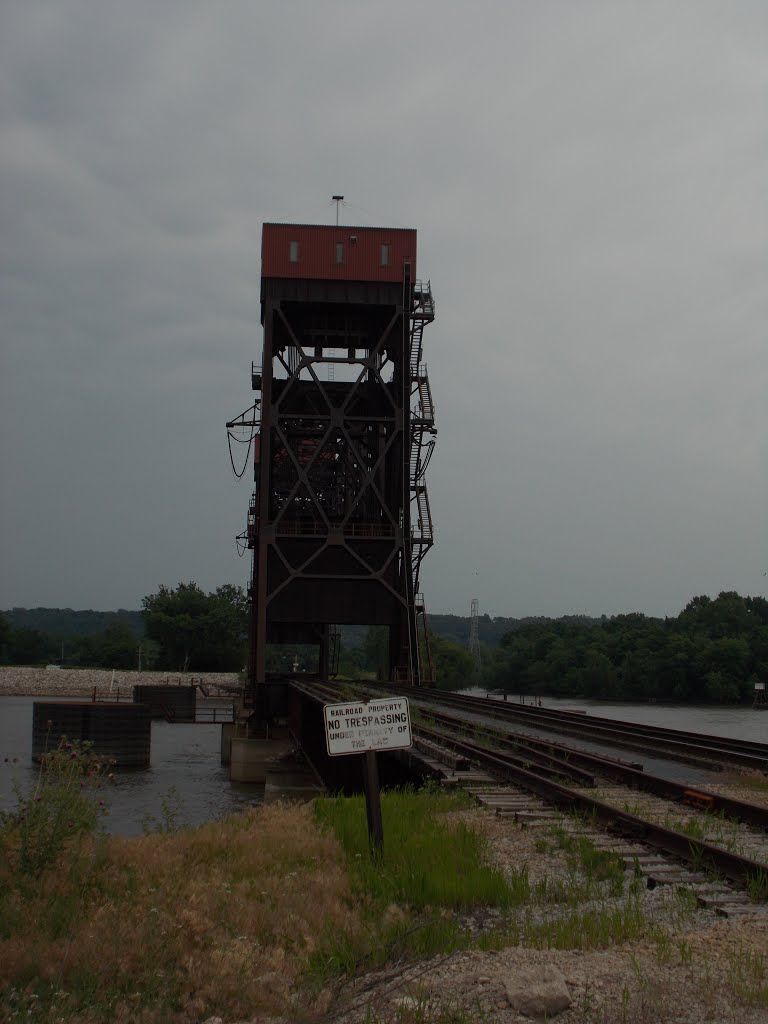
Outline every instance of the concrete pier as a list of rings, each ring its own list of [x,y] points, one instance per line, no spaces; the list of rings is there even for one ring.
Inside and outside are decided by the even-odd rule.
[[[264,803],[270,803],[280,801],[292,801],[307,802],[324,793],[326,789],[316,777],[300,753],[295,750],[285,756],[272,760],[267,766],[264,794]]]
[[[235,735],[231,737],[230,781],[262,783],[266,782],[268,763],[291,749],[294,745],[290,739],[249,738]]]
[[[32,752],[33,760],[38,761],[43,754],[57,748],[62,737],[78,742],[87,741],[98,756],[114,761],[118,768],[148,768],[150,763],[151,729],[150,707],[142,704],[90,702],[35,702],[33,706],[33,733]]]
[[[220,759],[222,765],[229,765],[231,760],[231,741],[233,737],[237,735],[238,724],[235,722],[222,723],[221,730],[221,736]]]

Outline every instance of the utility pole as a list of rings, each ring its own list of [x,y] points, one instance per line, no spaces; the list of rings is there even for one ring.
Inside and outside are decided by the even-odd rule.
[[[333,195],[331,201],[336,203],[336,225],[338,228],[339,222],[339,205],[344,199],[344,195]]]

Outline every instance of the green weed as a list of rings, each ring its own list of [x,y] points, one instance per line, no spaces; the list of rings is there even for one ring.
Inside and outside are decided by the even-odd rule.
[[[70,742],[63,736],[58,747],[42,756],[35,787],[26,797],[17,787],[16,794],[18,806],[14,811],[0,813],[0,852],[16,875],[34,879],[55,862],[65,847],[72,847],[77,840],[95,833],[101,818],[107,813],[105,802],[95,793],[107,780],[111,780],[114,764],[93,754],[92,744],[85,742]]]
[[[750,774],[737,772],[724,776],[724,781],[732,785],[759,793],[763,793],[768,792],[768,776],[761,773]]]
[[[541,922],[525,921],[518,932],[518,941],[539,948],[568,949],[603,948],[622,942],[638,939],[649,932],[649,923],[638,900],[633,899],[620,906],[611,906],[583,911],[573,911],[560,917]]]
[[[152,833],[167,834],[172,834],[184,827],[183,813],[183,803],[176,787],[171,785],[161,801],[161,812],[159,817],[151,814],[144,815],[142,822],[142,828],[145,835]]]
[[[412,997],[407,996],[391,1010],[381,1013],[368,1006],[364,1024],[485,1024],[489,1019],[478,1006],[471,1010],[454,1003],[432,1008],[428,999],[422,992]]]
[[[729,956],[728,984],[733,994],[743,1005],[768,1009],[768,961],[765,956],[751,951],[740,951]]]
[[[612,894],[618,896],[623,892],[625,869],[624,861],[618,854],[598,849],[592,841],[585,835],[572,836],[561,827],[557,827],[553,830],[557,845],[567,853],[571,865],[581,870],[589,882],[610,882]]]
[[[747,881],[747,889],[750,899],[754,902],[762,902],[768,900],[768,870],[761,870],[757,872],[749,877]]]

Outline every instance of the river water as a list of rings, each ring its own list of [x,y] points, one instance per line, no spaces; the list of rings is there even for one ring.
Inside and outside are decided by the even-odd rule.
[[[225,816],[264,799],[260,786],[229,782],[228,770],[220,764],[220,724],[170,724],[163,721],[152,721],[151,767],[145,771],[119,772],[115,786],[107,786],[98,796],[104,799],[109,811],[104,823],[108,832],[117,835],[136,835],[160,822],[193,825]],[[695,707],[675,705],[614,703],[544,698],[544,707],[585,711],[590,715],[768,743],[768,712],[757,712],[745,707]],[[16,807],[15,787],[29,793],[36,780],[36,769],[31,760],[32,708],[34,697],[0,697],[0,811]],[[644,758],[648,770],[674,777],[680,769]],[[691,783],[707,781],[699,772],[688,767],[684,773]]]
[[[137,835],[160,824],[168,825],[172,823],[194,825],[225,816],[254,803],[262,803],[263,787],[230,782],[227,767],[220,765],[220,744],[221,724],[171,724],[164,721],[152,721],[150,768],[146,770],[118,772],[114,785],[106,784],[97,796],[104,800],[108,811],[103,824],[110,834],[126,836]],[[31,762],[33,701],[45,698],[0,697],[0,811],[16,807],[15,788],[28,793],[37,779],[37,767]]]

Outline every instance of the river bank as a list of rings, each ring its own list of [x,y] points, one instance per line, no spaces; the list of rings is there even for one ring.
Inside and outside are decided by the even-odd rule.
[[[1,666],[0,671],[0,696],[51,697],[91,697],[95,688],[100,695],[118,692],[129,693],[134,685],[187,685],[198,682],[215,691],[221,686],[229,687],[239,685],[238,673],[199,673],[193,674],[146,671],[91,669],[51,669],[35,667]]]

